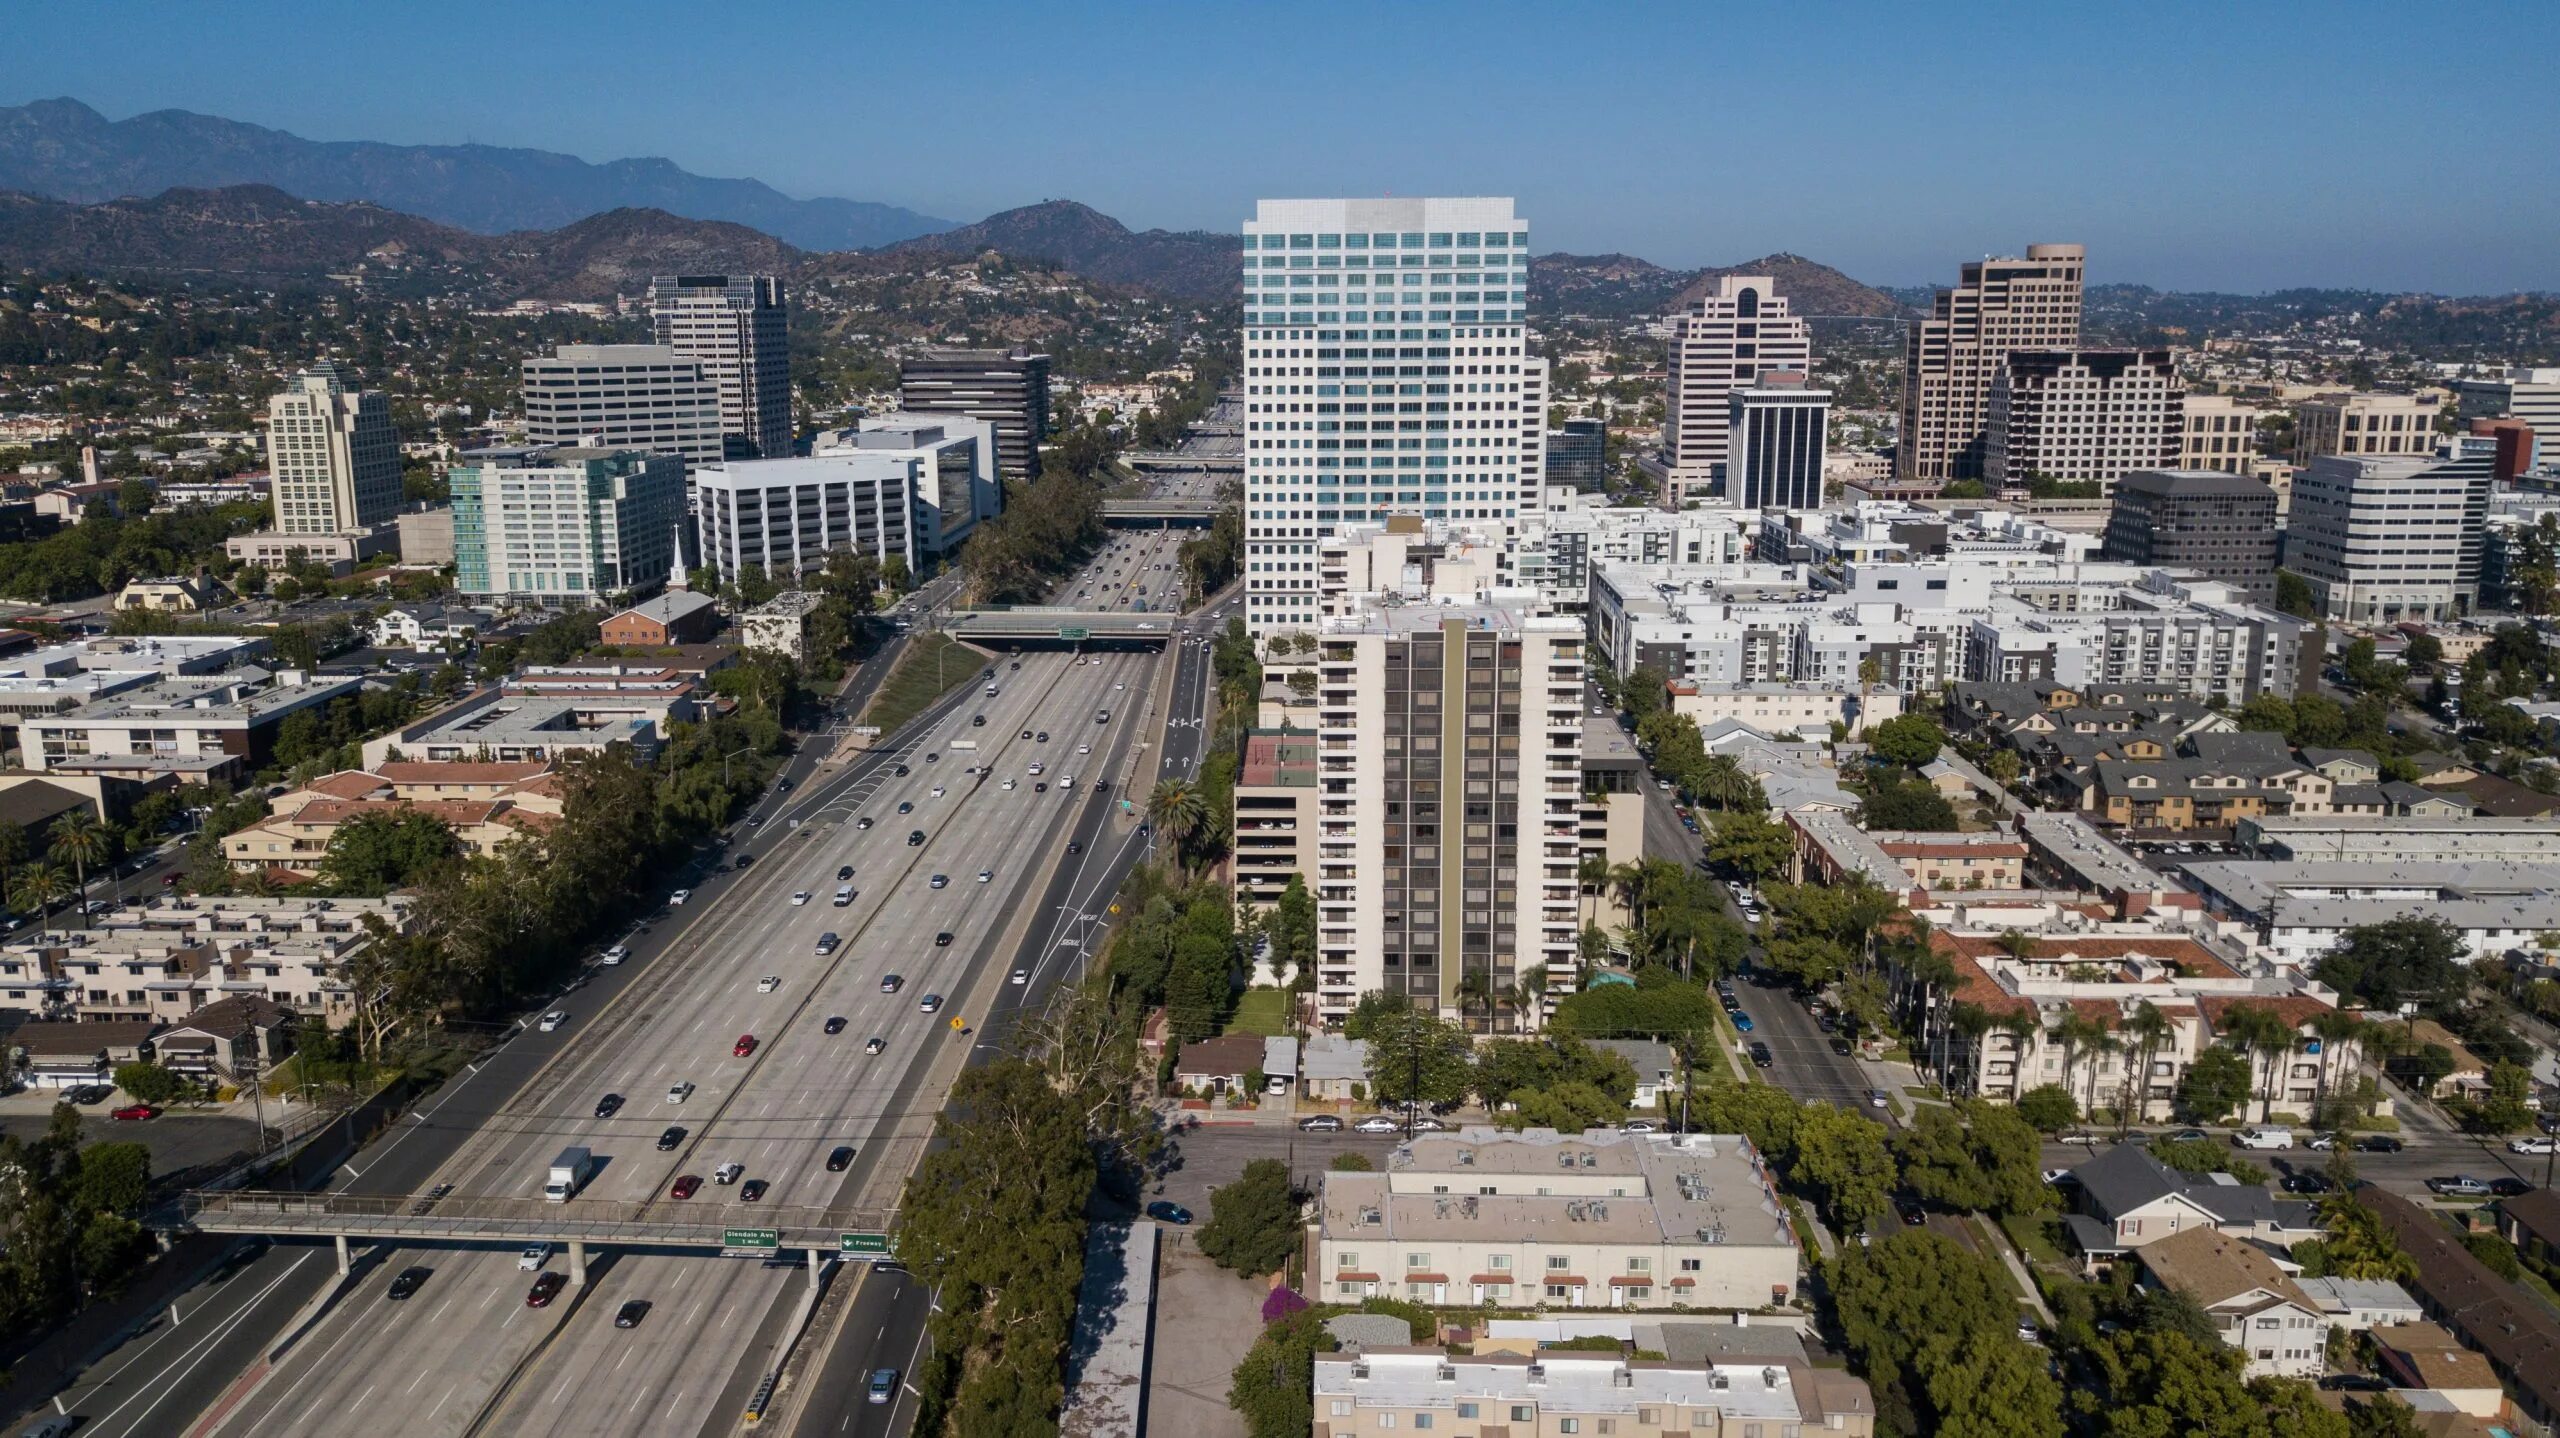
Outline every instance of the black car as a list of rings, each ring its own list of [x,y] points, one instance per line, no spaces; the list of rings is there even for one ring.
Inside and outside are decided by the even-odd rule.
[[[847,1024],[847,1020],[842,1016],[829,1016],[823,1026],[824,1032],[829,1035],[834,1035],[842,1032]]]
[[[769,1186],[767,1180],[755,1179],[746,1182],[740,1189],[740,1201],[750,1203],[760,1201],[768,1190]]]
[[[1065,851],[1070,855],[1082,854],[1084,845],[1079,841],[1070,841]]]
[[[2518,1197],[2532,1191],[2532,1185],[2512,1176],[2502,1176],[2488,1180],[2491,1194],[2498,1197]]]
[[[2354,1140],[2353,1148],[2359,1152],[2389,1154],[2401,1152],[2405,1146],[2402,1140],[2388,1135],[2367,1135]]]
[[[612,1117],[624,1104],[623,1096],[613,1093],[607,1093],[598,1100],[594,1110],[594,1117],[601,1119]]]
[[[1903,1223],[1909,1226],[1919,1226],[1925,1222],[1926,1212],[1916,1197],[1904,1194],[1894,1196],[1893,1205]]]
[[[392,1300],[405,1300],[413,1296],[431,1275],[431,1270],[424,1267],[408,1267],[396,1275],[385,1296]]]
[[[1339,1132],[1345,1127],[1344,1122],[1338,1115],[1324,1114],[1317,1114],[1298,1120],[1298,1126],[1302,1131],[1319,1132]]]
[[[687,1130],[681,1126],[670,1126],[663,1130],[656,1143],[656,1150],[662,1152],[671,1151],[680,1146],[687,1135]]]
[[[1749,1052],[1754,1065],[1764,1068],[1774,1066],[1774,1053],[1765,1042],[1752,1043]]]
[[[922,846],[925,841],[925,833],[922,829],[911,830],[907,841],[910,846]]]
[[[1047,731],[1038,731],[1035,737],[1037,742],[1042,743],[1048,742],[1049,738]]]
[[[751,866],[754,857],[752,853],[742,852],[736,856],[734,863],[735,868],[743,870]]]
[[[2286,1193],[2302,1195],[2313,1195],[2329,1193],[2335,1189],[2335,1183],[2323,1173],[2310,1170],[2302,1170],[2286,1174],[2281,1181],[2280,1187]]]
[[[1836,1033],[1839,1028],[1839,1018],[1834,1014],[1824,1010],[1817,1018],[1817,1027],[1826,1034]]]
[[[839,881],[847,881],[853,879],[855,871],[851,864],[840,866],[837,876]]]
[[[839,1145],[831,1151],[826,1161],[826,1169],[831,1172],[841,1172],[847,1169],[855,1156],[855,1149],[849,1145]]]
[[[1853,1055],[1853,1048],[1849,1040],[1842,1037],[1834,1036],[1828,1041],[1831,1051],[1840,1056],[1847,1057]]]
[[[985,727],[986,721],[986,716],[982,714],[973,716],[972,723],[972,727]]]
[[[953,934],[949,931],[941,931],[937,933],[934,943],[936,947],[948,947],[953,941]]]
[[[902,763],[895,766],[894,773],[896,777],[906,777],[910,775],[911,771],[907,764]]]
[[[651,1302],[636,1299],[625,1302],[617,1311],[613,1325],[619,1329],[635,1329],[651,1310]]]

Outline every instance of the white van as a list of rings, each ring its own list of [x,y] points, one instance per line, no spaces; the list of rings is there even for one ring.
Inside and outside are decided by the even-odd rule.
[[[2241,1129],[2234,1137],[2234,1143],[2240,1147],[2253,1150],[2292,1150],[2295,1146],[2294,1135],[2289,1128],[2274,1126],[2255,1126]]]

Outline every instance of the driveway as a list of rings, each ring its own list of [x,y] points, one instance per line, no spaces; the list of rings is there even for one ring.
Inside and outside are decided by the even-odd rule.
[[[1189,1231],[1166,1226],[1157,1274],[1154,1352],[1149,1370],[1146,1433],[1185,1438],[1247,1438],[1245,1422],[1226,1403],[1233,1370],[1261,1333],[1260,1307],[1268,1292],[1265,1281],[1243,1279],[1219,1268],[1191,1246]]]

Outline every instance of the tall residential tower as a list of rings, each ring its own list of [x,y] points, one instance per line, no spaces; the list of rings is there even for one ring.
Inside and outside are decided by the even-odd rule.
[[[2078,244],[2029,245],[2026,258],[2005,257],[1964,264],[1956,288],[1938,291],[1931,314],[1908,330],[1903,412],[1896,473],[1903,484],[1937,488],[1957,479],[1983,480],[1991,395],[2010,351],[2069,350],[2079,348],[2085,250]]]
[[[784,457],[793,453],[785,293],[781,281],[769,276],[658,276],[651,282],[650,307],[655,341],[698,361],[716,389],[727,457]]]
[[[350,390],[334,363],[323,361],[294,376],[287,388],[269,400],[267,441],[272,478],[272,505],[277,532],[288,535],[347,534],[389,521],[397,514],[402,496],[402,466],[387,398],[379,392]]]
[[[1509,198],[1262,200],[1244,230],[1244,371],[1248,408],[1245,489],[1247,621],[1255,633],[1313,626],[1318,617],[1318,544],[1339,525],[1398,514],[1517,523],[1524,494],[1543,482],[1530,434],[1545,418],[1524,408],[1532,358],[1525,353],[1528,235]]]

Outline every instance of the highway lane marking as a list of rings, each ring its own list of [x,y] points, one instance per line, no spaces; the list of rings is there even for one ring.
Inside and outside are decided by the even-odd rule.
[[[168,1368],[147,1378],[132,1396],[96,1421],[100,1431],[117,1420],[127,1407],[149,1395],[153,1386],[167,1379],[168,1388],[136,1417],[136,1427],[127,1431],[140,1431],[139,1424],[172,1395],[182,1381],[211,1356],[214,1347],[231,1332],[237,1329],[265,1298],[292,1277],[293,1271],[316,1254],[307,1251],[260,1291],[220,1321],[200,1340],[193,1343],[178,1356],[194,1355],[173,1376]],[[168,1338],[180,1334],[180,1326],[172,1324],[126,1362],[106,1375],[109,1379],[119,1375]]]

